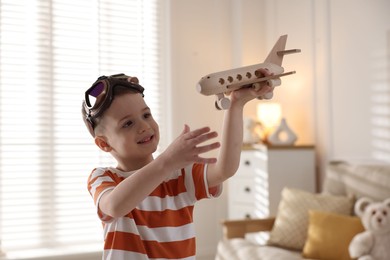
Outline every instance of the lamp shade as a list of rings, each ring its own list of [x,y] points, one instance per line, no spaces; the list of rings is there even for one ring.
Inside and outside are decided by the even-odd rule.
[[[268,102],[264,103],[259,103],[257,106],[257,117],[258,119],[265,128],[270,129],[271,129],[278,125],[279,121],[280,123],[282,113],[280,104],[275,102]]]

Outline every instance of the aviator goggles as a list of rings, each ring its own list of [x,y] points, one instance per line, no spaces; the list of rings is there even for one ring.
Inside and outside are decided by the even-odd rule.
[[[143,97],[144,88],[138,84],[138,79],[135,77],[131,77],[124,74],[117,74],[109,76],[100,76],[97,80],[85,93],[84,108],[86,112],[86,119],[90,124],[93,130],[95,127],[94,119],[100,116],[111,104],[114,97],[114,89],[118,86],[134,90],[134,91],[140,93]]]

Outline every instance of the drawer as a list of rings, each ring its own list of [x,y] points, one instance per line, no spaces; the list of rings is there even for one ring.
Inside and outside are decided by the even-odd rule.
[[[255,192],[255,184],[253,180],[254,179],[246,179],[242,178],[240,179],[235,179],[229,182],[229,200],[236,202],[240,202],[248,204],[254,204]]]
[[[253,152],[252,152],[245,151],[241,153],[240,165],[236,174],[243,177],[253,177],[256,169],[257,168],[256,161],[256,157],[255,157]]]
[[[255,213],[254,215],[253,207],[251,206],[233,204],[230,204],[229,207],[228,212],[229,210],[229,219],[251,219],[255,218]]]
[[[267,171],[267,158],[262,155],[265,155],[260,152],[256,151],[243,151],[241,154],[240,164],[238,170],[236,174],[239,176],[246,177],[252,177],[255,175],[255,171],[259,169],[264,170],[262,171]]]

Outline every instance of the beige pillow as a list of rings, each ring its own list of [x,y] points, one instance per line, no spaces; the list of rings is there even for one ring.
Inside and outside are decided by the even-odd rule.
[[[270,233],[268,244],[302,251],[307,237],[308,223],[309,218],[308,213],[309,210],[315,210],[331,212],[346,215],[351,215],[353,207],[353,197],[337,196],[322,194],[315,194],[305,191],[285,187],[282,192],[282,197],[278,207],[278,211],[272,231]]]
[[[303,250],[303,255],[305,258],[325,260],[352,260],[349,254],[348,248],[351,241],[354,236],[364,231],[365,230],[359,217],[347,216],[326,212],[316,211],[309,210],[309,218],[308,237]]]

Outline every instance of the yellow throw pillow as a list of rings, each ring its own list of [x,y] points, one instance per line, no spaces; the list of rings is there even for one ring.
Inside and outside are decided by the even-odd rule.
[[[306,258],[312,258],[322,260],[350,260],[353,259],[349,256],[348,247],[352,239],[355,235],[364,231],[360,218],[352,216],[348,216],[327,212],[309,210],[309,219],[308,236],[303,251],[303,256]]]

